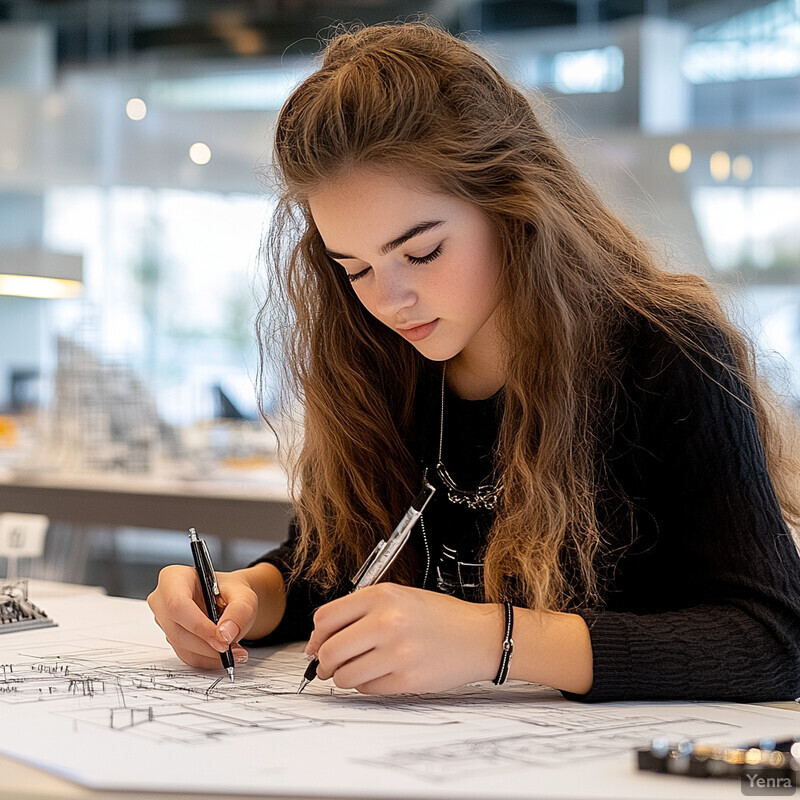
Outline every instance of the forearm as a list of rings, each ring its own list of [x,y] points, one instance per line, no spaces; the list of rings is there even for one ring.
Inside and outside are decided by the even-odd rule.
[[[514,650],[508,678],[539,683],[577,694],[583,694],[591,689],[593,681],[592,645],[588,628],[583,619],[575,614],[552,612],[542,612],[515,607],[513,632]],[[499,666],[503,614],[500,606],[496,606],[500,623],[498,627],[496,650],[496,661]]]
[[[266,636],[276,628],[283,617],[286,607],[286,596],[284,580],[280,571],[273,565],[269,563],[259,563],[250,567],[237,571],[258,597],[258,609],[255,621],[250,629],[246,634],[247,639],[257,640]]]

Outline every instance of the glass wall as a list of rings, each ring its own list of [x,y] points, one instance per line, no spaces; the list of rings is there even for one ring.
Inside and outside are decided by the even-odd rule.
[[[47,248],[83,253],[86,285],[83,301],[68,308],[54,308],[59,330],[70,336],[70,331],[111,361],[124,361],[147,381],[163,419],[173,425],[188,425],[215,417],[219,386],[245,417],[256,418],[256,400],[253,387],[256,368],[253,322],[257,301],[255,286],[260,239],[271,204],[266,196],[138,187],[51,186],[45,191],[44,241]]]

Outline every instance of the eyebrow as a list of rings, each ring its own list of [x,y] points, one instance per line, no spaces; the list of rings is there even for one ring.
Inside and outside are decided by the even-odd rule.
[[[435,228],[443,224],[444,220],[433,220],[418,223],[396,238],[388,242],[381,247],[379,251],[381,255],[385,255],[399,247],[412,238]],[[355,259],[356,257],[335,252],[327,249],[324,250],[328,256],[337,259]]]

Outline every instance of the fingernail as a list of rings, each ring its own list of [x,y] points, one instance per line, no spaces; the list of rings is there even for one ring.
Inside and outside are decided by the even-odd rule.
[[[239,634],[239,628],[232,620],[226,620],[220,624],[218,630],[220,635],[227,644],[229,644],[235,641]]]
[[[236,663],[244,663],[248,661],[248,653],[245,651],[237,651],[234,655],[234,659]]]
[[[311,653],[306,653],[306,660],[309,662],[313,661],[316,657],[316,655]]]

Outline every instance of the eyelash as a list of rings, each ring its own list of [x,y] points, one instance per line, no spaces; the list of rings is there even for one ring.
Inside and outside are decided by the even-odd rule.
[[[425,256],[419,258],[411,256],[407,256],[408,260],[415,265],[421,265],[430,263],[440,255],[442,250],[442,245],[440,244],[435,249]],[[353,283],[365,276],[371,268],[369,267],[359,272],[352,274],[347,274],[348,280]]]

